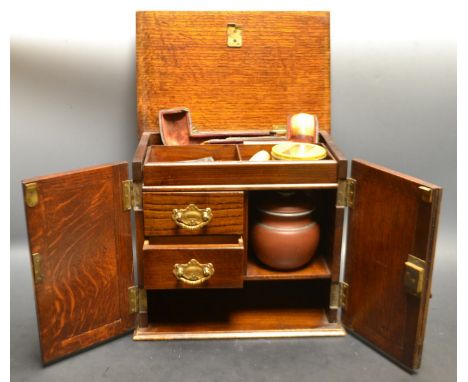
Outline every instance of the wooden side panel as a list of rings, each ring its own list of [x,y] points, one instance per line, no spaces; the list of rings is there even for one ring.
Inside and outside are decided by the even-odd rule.
[[[141,136],[132,161],[132,175],[135,188],[143,185],[143,165],[148,148],[152,145],[158,145],[162,144],[160,134],[155,132],[144,132]],[[143,262],[144,225],[144,220],[143,211],[139,209],[134,209],[135,227],[135,246],[137,261],[138,287],[143,288],[143,279],[144,275]],[[140,311],[138,315],[138,326],[143,327],[147,327],[147,313]]]
[[[343,322],[347,328],[407,368],[414,369],[420,365],[429,297],[439,208],[442,191],[440,187],[360,160],[352,163],[352,176],[356,181],[356,190],[354,206],[349,211],[348,241],[346,261],[345,280],[349,285],[347,304],[343,312]],[[426,261],[426,276],[424,280],[422,296],[417,297],[406,292],[404,284],[405,263],[409,254]],[[420,186],[424,186],[432,189],[432,201],[425,201]]]
[[[128,288],[133,285],[133,276],[130,211],[123,211],[121,182],[127,179],[127,163],[112,164],[23,181],[23,190],[29,184],[36,183],[39,203],[32,207],[25,205],[31,255],[38,252],[40,259],[40,279],[34,280],[36,306],[43,363],[47,363],[105,340],[131,329],[134,325],[134,316],[129,313]]]
[[[273,125],[286,125],[288,115],[300,112],[317,113],[321,130],[330,131],[330,65],[329,12],[138,12],[136,29],[138,132],[159,130],[158,112],[162,109],[184,106],[190,108],[193,124],[200,130],[270,130]],[[242,26],[243,42],[240,48],[227,47],[227,26],[230,22]]]

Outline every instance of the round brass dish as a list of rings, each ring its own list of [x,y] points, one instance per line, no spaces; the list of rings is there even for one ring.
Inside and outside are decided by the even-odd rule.
[[[273,146],[271,154],[274,159],[281,160],[320,160],[326,158],[327,152],[325,148],[319,145],[299,142],[288,142],[290,141]]]

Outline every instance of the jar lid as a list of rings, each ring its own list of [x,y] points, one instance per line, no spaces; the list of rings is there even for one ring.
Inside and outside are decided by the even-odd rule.
[[[288,141],[276,145],[272,147],[272,155],[275,159],[286,160],[319,160],[324,158],[327,156],[327,152],[325,148],[319,145],[307,143],[299,142],[292,142]]]
[[[256,206],[256,209],[261,212],[272,215],[293,216],[299,216],[311,214],[315,210],[315,206],[311,199],[301,193],[291,192],[293,193],[272,192],[267,194],[260,200]]]

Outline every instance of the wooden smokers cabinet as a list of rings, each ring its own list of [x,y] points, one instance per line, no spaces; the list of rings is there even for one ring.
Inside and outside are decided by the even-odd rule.
[[[137,83],[139,140],[129,180],[127,163],[111,164],[27,180],[23,184],[42,358],[45,364],[133,329],[135,340],[146,340],[326,336],[337,336],[352,332],[408,369],[419,368],[430,289],[441,187],[359,160],[353,160],[348,178],[348,162],[330,137],[330,75],[329,16],[327,12],[137,12]],[[320,142],[328,151],[327,159],[309,162],[291,161],[248,162],[248,158],[260,149],[269,149],[271,145],[205,145],[163,146],[157,118],[159,110],[181,105],[189,107],[197,129],[209,131],[252,129],[266,131],[286,120],[287,115],[301,111],[316,113],[321,126]],[[300,190],[315,195],[322,234],[317,255],[306,266],[294,271],[275,271],[260,265],[249,245],[249,217],[257,199],[270,190]],[[348,213],[345,271],[340,269],[345,209]],[[134,269],[130,216],[135,213],[136,273]],[[215,158],[214,162],[186,162],[206,155]]]

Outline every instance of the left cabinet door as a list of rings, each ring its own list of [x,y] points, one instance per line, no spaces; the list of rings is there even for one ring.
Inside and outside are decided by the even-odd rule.
[[[133,328],[135,320],[134,314],[130,312],[128,288],[134,285],[130,211],[124,210],[122,199],[122,182],[128,179],[128,163],[116,163],[31,179],[23,181],[23,187],[31,260],[33,271],[37,318],[43,363],[48,363],[116,336]]]

